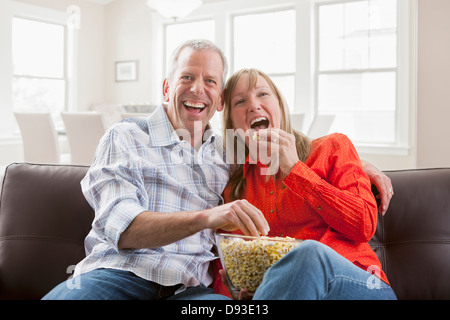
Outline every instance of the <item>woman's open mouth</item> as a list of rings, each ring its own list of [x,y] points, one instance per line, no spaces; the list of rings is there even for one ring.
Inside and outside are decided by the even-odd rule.
[[[268,128],[270,123],[268,119],[265,117],[261,116],[253,120],[250,124],[251,129],[257,131],[261,129],[266,129]]]

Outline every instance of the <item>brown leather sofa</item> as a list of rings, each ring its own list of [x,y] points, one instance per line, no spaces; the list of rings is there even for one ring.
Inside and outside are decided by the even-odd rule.
[[[6,169],[0,201],[0,299],[39,299],[56,285],[70,277],[74,265],[84,257],[84,239],[89,231],[94,212],[83,197],[80,186],[80,181],[87,171],[87,167],[76,166],[23,164],[13,164]],[[382,262],[383,267],[399,299],[450,299],[450,169],[431,169],[388,172],[395,189],[395,194],[386,216],[379,219],[377,232],[371,243]]]

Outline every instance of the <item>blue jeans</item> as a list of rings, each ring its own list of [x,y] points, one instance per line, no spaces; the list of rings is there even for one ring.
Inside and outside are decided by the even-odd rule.
[[[165,287],[139,277],[132,273],[127,271],[111,269],[97,269],[78,276],[70,280],[65,281],[57,286],[44,297],[43,300],[156,300],[160,299],[175,300],[215,300],[230,299],[222,295],[216,294],[213,289],[202,286],[188,288],[183,292],[173,295],[180,286],[175,286]]]
[[[308,240],[303,242],[269,269],[264,277],[263,281],[254,294],[254,300],[354,300],[395,300],[396,296],[391,287],[372,274],[356,266],[327,246],[316,241]]]
[[[337,299],[341,300],[350,299],[356,300],[369,299],[378,300],[397,299],[391,287],[376,277],[356,266],[330,248],[316,241],[306,240],[268,270],[261,284],[254,295],[253,300],[278,300]],[[46,295],[43,299],[53,300],[58,299],[76,300],[103,299],[117,300],[126,299],[137,299],[148,300],[157,299],[180,300],[224,300],[229,298],[214,293],[213,289],[202,286],[188,288],[179,294],[173,295],[178,287],[164,287],[136,276],[130,272],[111,269],[99,269],[87,273],[62,283]]]

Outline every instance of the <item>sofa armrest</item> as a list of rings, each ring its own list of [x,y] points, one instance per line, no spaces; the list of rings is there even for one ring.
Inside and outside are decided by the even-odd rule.
[[[67,279],[70,275],[71,266],[76,264],[85,257],[84,239],[90,230],[94,213],[82,194],[80,183],[89,167],[77,166],[22,164],[12,164],[6,169],[0,201],[0,299],[39,299],[59,283]]]
[[[450,299],[450,167],[441,169],[430,169],[394,171],[385,172],[391,179],[395,192],[385,217],[379,216],[377,231],[370,243],[381,260],[382,266],[396,294],[399,299]]]

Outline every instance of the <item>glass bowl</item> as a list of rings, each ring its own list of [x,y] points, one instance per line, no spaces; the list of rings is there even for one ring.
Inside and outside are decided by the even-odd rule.
[[[229,281],[232,290],[238,292],[243,288],[250,292],[255,292],[261,282],[266,271],[274,264],[290,251],[296,247],[302,240],[286,237],[256,237],[222,233],[216,233],[215,237],[220,259]]]

